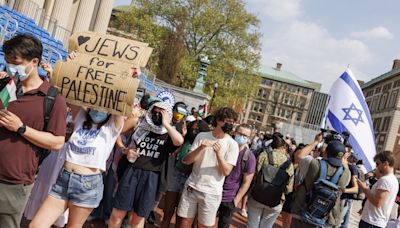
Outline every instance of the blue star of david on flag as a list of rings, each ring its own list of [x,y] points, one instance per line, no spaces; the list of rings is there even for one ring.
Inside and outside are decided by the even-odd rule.
[[[363,111],[359,109],[357,109],[353,102],[349,108],[344,108],[342,109],[345,113],[343,120],[350,120],[357,126],[358,123],[360,122],[364,123],[363,118],[362,120],[362,115]],[[355,113],[355,117],[354,115]]]

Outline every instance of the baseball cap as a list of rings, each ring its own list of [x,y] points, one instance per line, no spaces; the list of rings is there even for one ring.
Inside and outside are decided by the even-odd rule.
[[[326,147],[327,153],[328,161],[331,165],[339,167],[342,166],[342,160],[343,156],[345,153],[345,146],[341,142],[337,140],[333,140],[328,144],[327,149]]]

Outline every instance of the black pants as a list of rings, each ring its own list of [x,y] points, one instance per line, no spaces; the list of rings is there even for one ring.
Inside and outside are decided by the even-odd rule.
[[[221,202],[219,209],[219,215],[218,224],[218,228],[229,228],[230,225],[232,220],[233,214],[234,213],[236,208],[233,201],[231,202]]]
[[[360,228],[380,228],[380,227],[370,224],[362,220],[360,220],[359,227]]]

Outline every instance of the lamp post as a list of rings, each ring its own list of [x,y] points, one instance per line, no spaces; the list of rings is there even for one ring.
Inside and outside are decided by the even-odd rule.
[[[216,83],[218,82],[214,83],[214,87],[213,94],[211,99],[209,109],[211,113],[211,109],[212,105],[216,92],[216,91],[218,87],[218,83]]]

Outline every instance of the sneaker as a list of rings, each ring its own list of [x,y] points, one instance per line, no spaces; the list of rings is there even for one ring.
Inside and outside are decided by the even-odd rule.
[[[147,223],[152,224],[150,225],[154,225],[156,221],[156,218],[155,213],[156,212],[152,211],[151,212],[147,219]]]
[[[241,211],[239,212],[241,215],[242,216],[246,218],[247,218],[248,215],[246,210],[245,209],[241,209],[243,210],[239,210]]]

